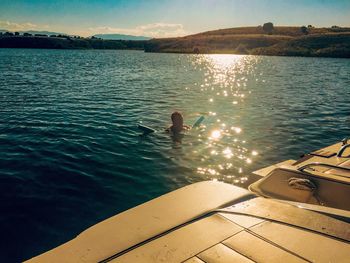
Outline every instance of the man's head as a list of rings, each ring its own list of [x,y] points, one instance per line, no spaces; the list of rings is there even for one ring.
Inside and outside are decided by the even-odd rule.
[[[183,117],[180,112],[176,112],[178,111],[174,112],[173,112],[171,116],[172,124],[173,122],[173,127],[180,130],[183,128]]]

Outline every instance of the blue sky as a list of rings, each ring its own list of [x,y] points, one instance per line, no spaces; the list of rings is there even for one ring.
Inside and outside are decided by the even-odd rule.
[[[343,26],[350,26],[350,0],[289,0],[177,0],[150,0],[146,1],[126,0],[6,0],[0,0],[0,29],[7,29],[15,31],[26,30],[45,30],[87,36],[99,33],[118,33],[159,37],[178,36],[221,28],[244,26],[256,26],[270,21],[277,25],[293,25],[298,26],[311,24],[319,27],[336,25]]]

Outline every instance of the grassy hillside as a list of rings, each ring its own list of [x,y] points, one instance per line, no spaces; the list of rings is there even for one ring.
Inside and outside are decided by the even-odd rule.
[[[299,27],[275,27],[271,32],[266,33],[262,26],[256,27],[246,27],[222,29],[176,38],[153,39],[146,41],[118,40],[105,40],[94,37],[90,38],[73,37],[65,36],[54,36],[10,35],[0,34],[0,48],[44,48],[67,49],[135,49],[144,50],[148,52],[195,53],[247,54],[260,55],[297,56],[310,56],[333,57],[350,58],[350,28],[316,28],[310,27],[303,30]]]
[[[275,27],[273,31],[269,34],[264,31],[262,27],[244,27],[240,28],[235,28],[215,30],[179,38],[155,39],[148,41],[145,45],[145,52],[162,52],[185,53],[220,53],[243,54],[269,55],[292,56],[313,56],[350,57],[350,28],[307,28],[307,32],[303,32],[300,27]]]
[[[264,31],[262,26],[258,26],[256,27],[240,27],[224,29],[214,30],[188,36],[187,37],[205,36],[214,35],[240,35],[244,34],[245,35],[250,34],[248,35],[261,34],[266,34]],[[280,27],[275,27],[272,33],[273,35],[296,36],[306,35],[301,31],[301,27],[278,26]],[[311,27],[307,28],[308,34],[316,34],[337,33],[346,32],[350,33],[350,28],[318,28]]]
[[[337,57],[350,58],[350,33],[333,33],[331,34],[318,34],[300,37],[285,42],[281,42],[271,46],[264,48],[258,48],[251,50],[250,54],[265,55],[293,56],[309,56],[332,57]]]
[[[144,41],[115,40],[107,40],[97,39],[81,38],[59,37],[33,36],[0,36],[0,48],[35,48],[58,49],[135,49],[144,50]]]

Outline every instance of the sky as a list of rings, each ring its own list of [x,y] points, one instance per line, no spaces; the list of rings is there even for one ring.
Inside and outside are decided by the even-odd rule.
[[[275,26],[289,25],[293,26],[312,25],[318,27],[328,27],[334,25],[350,27],[350,0],[219,0],[138,0],[23,0],[0,0],[0,29],[5,29],[13,31],[41,30],[85,36],[89,36],[100,33],[105,34],[116,33],[134,35],[140,35],[152,37],[164,37],[181,36],[215,29],[245,26],[254,26],[261,25],[266,22],[273,22]]]

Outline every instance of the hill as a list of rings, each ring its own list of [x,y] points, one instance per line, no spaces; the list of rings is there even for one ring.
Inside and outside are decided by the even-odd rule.
[[[109,35],[101,34],[88,38],[58,34],[48,34],[53,32],[40,31],[39,35],[6,33],[4,34],[0,32],[0,47],[11,48],[48,48],[71,49],[136,49],[148,52],[179,53],[199,53],[210,54],[214,53],[229,54],[275,55],[280,56],[306,56],[329,57],[350,58],[350,28],[342,28],[338,27],[326,28],[302,27],[274,27],[269,31],[261,26],[256,27],[243,27],[214,30],[183,37],[145,40],[136,40],[137,36],[132,40],[124,40],[133,36],[113,34],[108,37],[113,38],[126,38],[122,40],[101,39]]]
[[[144,50],[144,41],[115,40],[105,40],[94,38],[80,38],[64,36],[58,37],[36,36],[6,36],[2,35],[0,38],[0,48],[33,48],[56,49],[127,49]]]
[[[51,35],[67,35],[67,34],[55,32],[47,31],[39,31],[33,30],[29,30],[27,31],[18,31],[20,34],[27,33],[34,35],[36,34]],[[8,32],[12,32],[11,30],[1,29],[0,28],[0,32],[3,33]]]
[[[156,39],[152,39],[145,44],[145,52],[161,52],[184,53],[218,53],[241,54],[269,55],[290,56],[318,56],[341,57],[350,58],[350,28],[316,28],[310,27],[302,29],[301,27],[274,27],[272,31],[267,33],[261,26],[256,27],[246,27],[222,29],[176,38]]]
[[[254,35],[259,34],[265,35],[267,34],[264,30],[262,26],[258,26],[256,27],[240,27],[214,30],[187,36],[186,37],[206,36],[219,35]],[[301,27],[281,26],[274,26],[271,35],[297,36],[302,36],[306,34],[301,30]],[[343,28],[339,27],[329,28],[316,28],[311,26],[306,28],[308,35],[313,34],[337,33],[348,32],[350,33],[350,28]]]
[[[107,40],[141,40],[148,40],[152,39],[150,37],[140,36],[127,35],[119,34],[97,34],[93,36],[95,37]]]

